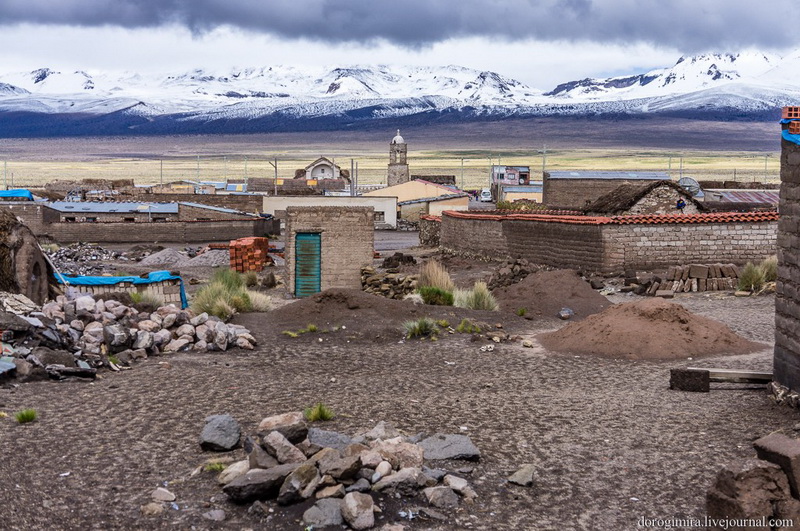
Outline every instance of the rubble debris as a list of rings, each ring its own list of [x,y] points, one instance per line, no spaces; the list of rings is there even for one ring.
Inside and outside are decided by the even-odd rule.
[[[59,272],[66,275],[87,276],[99,275],[112,273],[116,270],[115,266],[103,262],[114,260],[126,260],[122,253],[106,249],[98,245],[82,243],[74,243],[67,246],[60,247],[46,253]]]
[[[733,264],[715,264],[707,265],[692,264],[681,266],[673,266],[668,269],[665,275],[638,274],[633,271],[626,272],[625,287],[620,291],[625,292],[631,291],[638,295],[653,296],[665,298],[671,298],[674,293],[717,291],[724,291],[735,290],[738,282],[739,268]]]
[[[412,255],[408,255],[401,252],[395,252],[393,255],[384,259],[381,265],[382,268],[387,269],[396,269],[404,265],[413,265],[417,263],[417,261]]]
[[[303,513],[303,523],[307,526],[346,525],[352,529],[368,529],[375,526],[375,513],[382,512],[373,499],[374,493],[425,500],[438,510],[455,511],[464,499],[469,504],[479,496],[468,482],[457,474],[425,467],[423,457],[425,442],[415,443],[420,437],[410,438],[403,436],[390,424],[384,422],[352,438],[344,434],[329,431],[327,437],[313,437],[316,431],[305,426],[298,427],[300,411],[265,418],[261,423],[262,428],[280,430],[289,427],[294,434],[307,433],[309,437],[293,445],[278,431],[262,432],[260,427],[258,435],[245,436],[244,448],[250,458],[231,465],[219,475],[218,481],[225,484],[223,490],[232,502],[259,504],[266,500],[276,500],[279,506],[288,506],[315,499],[316,503]],[[464,435],[437,434],[430,438],[443,449],[457,449],[441,459],[479,459],[480,453]],[[258,452],[271,452],[278,459],[262,464],[251,456]],[[279,439],[282,445],[289,445],[294,451],[273,451],[274,439]],[[295,460],[294,456],[303,454],[301,447],[307,450],[302,460]],[[446,520],[446,514],[435,512],[439,519]],[[386,440],[379,437],[399,434]],[[231,478],[234,467],[237,476]]]
[[[407,295],[415,292],[419,278],[419,274],[383,273],[379,273],[372,266],[362,268],[361,275],[362,288],[365,292],[386,297],[392,299],[402,299]]]
[[[0,290],[15,293],[19,293],[39,304],[45,301],[49,295],[53,270],[51,265],[46,259],[33,232],[25,225],[10,211],[6,209],[0,209]]]
[[[487,285],[490,290],[510,286],[524,280],[530,274],[541,269],[524,259],[510,259],[502,263],[494,273],[488,282]]]

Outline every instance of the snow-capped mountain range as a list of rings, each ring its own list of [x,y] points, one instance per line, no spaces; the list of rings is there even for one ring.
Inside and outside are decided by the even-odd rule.
[[[193,132],[246,132],[302,129],[333,129],[371,120],[412,118],[422,124],[426,116],[462,120],[512,116],[663,113],[696,114],[723,119],[731,117],[767,118],[780,106],[800,102],[800,90],[796,82],[800,74],[800,51],[784,58],[759,53],[713,54],[682,58],[672,67],[640,74],[603,79],[585,79],[562,84],[549,91],[538,90],[496,73],[454,66],[436,67],[358,66],[343,68],[300,68],[285,66],[239,69],[222,72],[202,70],[166,75],[108,72],[56,71],[46,68],[20,73],[0,74],[0,136],[38,136],[82,134],[149,134]]]

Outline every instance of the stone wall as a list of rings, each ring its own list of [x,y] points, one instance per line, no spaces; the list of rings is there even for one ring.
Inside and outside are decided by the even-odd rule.
[[[321,289],[342,288],[361,289],[361,268],[372,264],[374,249],[374,209],[370,207],[288,207],[287,214],[285,235],[285,251],[287,286],[291,292],[295,293],[295,239],[298,232],[321,233]]]
[[[566,267],[606,273],[621,273],[628,269],[650,270],[685,264],[727,262],[741,265],[749,261],[759,261],[776,253],[777,214],[773,212],[755,213],[725,213],[688,216],[635,216],[603,217],[527,214],[506,215],[448,212],[442,216],[440,246],[446,251],[495,259],[524,258],[534,263],[556,267]]]
[[[776,325],[774,355],[774,380],[794,392],[800,392],[800,146],[782,139],[780,206],[781,217],[778,228],[778,275],[776,291]]]
[[[675,214],[680,212],[676,208],[676,204],[679,199],[684,199],[686,205],[682,212],[685,214],[695,214],[699,212],[697,205],[685,197],[672,187],[666,186],[659,186],[643,197],[627,210],[626,214]]]
[[[726,222],[604,225],[603,232],[606,250],[605,267],[609,270],[638,269],[650,270],[694,263],[732,263],[741,265],[749,261],[758,262],[776,254],[777,221],[757,221],[753,222]]]
[[[441,218],[437,216],[421,216],[419,224],[419,235],[420,245],[426,247],[438,247],[440,244],[440,238]]]

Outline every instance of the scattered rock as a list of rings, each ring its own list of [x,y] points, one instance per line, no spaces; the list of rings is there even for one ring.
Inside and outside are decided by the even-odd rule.
[[[356,492],[352,492],[345,495],[341,503],[341,512],[344,519],[353,529],[358,530],[368,529],[374,526],[375,522],[373,507],[374,503],[370,495]]]
[[[292,473],[299,465],[292,463],[280,465],[269,469],[257,469],[251,470],[244,475],[237,478],[222,489],[234,503],[245,503],[253,501],[273,498],[277,496],[283,483],[288,475]]]
[[[473,444],[469,437],[458,434],[444,434],[438,433],[420,442],[419,445],[424,451],[424,455],[425,459],[432,460],[457,459],[475,461],[480,460],[480,452],[477,447]]]
[[[513,474],[508,478],[508,482],[525,487],[529,487],[533,486],[534,480],[534,475],[536,470],[534,464],[524,464]]]
[[[241,436],[241,430],[239,424],[232,416],[226,414],[224,415],[214,415],[210,416],[205,419],[206,423],[201,433],[200,440],[200,445],[204,450],[219,451],[228,451],[237,447]]]
[[[324,430],[316,428],[310,428],[307,435],[309,443],[324,448],[334,448],[341,451],[343,450],[352,443],[352,439],[345,435],[337,432]]]
[[[325,498],[342,498],[346,495],[346,490],[344,486],[340,484],[329,486],[324,488],[320,490],[316,493],[316,498],[320,499]],[[353,491],[363,492],[363,490],[353,489]],[[369,485],[367,481],[367,491],[370,489]]]
[[[162,504],[154,502],[150,502],[140,507],[141,515],[148,516],[156,516],[162,514],[165,510]]]
[[[435,507],[442,509],[451,509],[457,507],[459,503],[458,497],[454,491],[450,488],[445,486],[439,486],[437,487],[430,487],[423,490],[423,494],[424,494],[428,503]]]
[[[173,502],[176,498],[175,494],[162,487],[157,487],[151,494],[152,499],[156,501],[165,502]]]
[[[303,523],[307,526],[324,528],[330,526],[338,526],[343,524],[343,520],[340,500],[327,498],[319,500],[303,514]]]
[[[258,426],[258,432],[264,434],[274,431],[281,433],[288,441],[294,444],[298,443],[306,439],[309,430],[302,411],[298,411],[269,417],[263,419]]]
[[[246,474],[251,468],[248,460],[241,460],[230,465],[221,472],[218,477],[218,482],[223,485],[227,485],[228,484],[237,478]]]
[[[206,519],[217,522],[223,522],[226,518],[226,514],[224,510],[219,509],[215,509],[207,512],[202,515]]]
[[[306,463],[299,466],[288,475],[281,486],[277,500],[280,505],[288,505],[294,503],[310,496],[313,492],[313,487],[310,494],[305,490],[312,484],[315,488],[319,483],[321,478],[319,472],[314,464]],[[306,497],[302,494],[308,494]]]
[[[306,456],[286,439],[282,434],[276,431],[272,431],[263,438],[263,444],[268,453],[276,458],[281,463],[301,463],[306,460]]]

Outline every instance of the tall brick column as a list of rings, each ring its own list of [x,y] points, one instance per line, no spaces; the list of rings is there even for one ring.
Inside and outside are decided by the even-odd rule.
[[[774,358],[774,380],[796,392],[800,392],[800,146],[782,138],[781,167],[781,181],[777,245],[778,249],[778,275],[776,293],[776,324]],[[783,129],[788,129],[788,124],[783,124]]]

